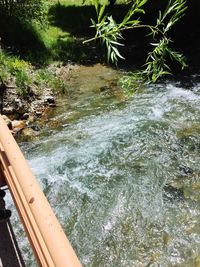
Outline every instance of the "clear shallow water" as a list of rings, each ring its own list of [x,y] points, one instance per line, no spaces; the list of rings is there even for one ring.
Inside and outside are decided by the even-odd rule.
[[[170,83],[147,87],[140,93],[128,100],[119,93],[116,88],[112,91],[100,89],[119,74],[102,66],[98,71],[94,68],[78,70],[83,76],[87,90],[80,91],[70,100],[60,100],[60,105],[49,120],[46,130],[47,134],[34,142],[21,144],[22,149],[51,204],[84,266],[95,267],[185,266],[196,267],[200,262],[200,161],[200,84],[194,84],[186,89],[183,85]],[[72,77],[72,89],[80,89],[81,75]],[[58,122],[58,129],[51,127],[54,121]],[[28,266],[34,266],[30,259]]]

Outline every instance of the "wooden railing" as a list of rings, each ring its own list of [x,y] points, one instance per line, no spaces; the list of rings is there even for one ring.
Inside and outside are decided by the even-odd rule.
[[[76,255],[52,210],[49,204],[25,159],[21,151],[0,114],[0,187],[6,185],[7,185],[11,193],[14,202],[21,219],[34,252],[39,266],[46,267],[82,267]]]

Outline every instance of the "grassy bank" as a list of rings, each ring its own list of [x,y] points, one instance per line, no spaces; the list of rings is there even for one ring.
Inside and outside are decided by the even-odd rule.
[[[34,64],[48,64],[53,61],[73,61],[80,63],[95,61],[97,57],[104,60],[104,50],[95,43],[83,44],[83,40],[87,39],[94,35],[94,29],[90,27],[91,25],[91,18],[96,19],[96,12],[91,0],[82,1],[84,0],[53,0],[45,2],[45,8],[47,15],[44,21],[40,24],[34,21],[27,23],[11,17],[6,17],[1,13],[0,20],[0,33],[1,41],[5,47],[9,48],[9,52],[19,55],[22,59],[27,59]],[[123,5],[119,8],[115,8],[113,12],[120,16],[125,12],[127,6]],[[120,0],[116,2],[121,5],[124,1]],[[102,3],[109,2],[105,0],[101,0]]]
[[[91,43],[83,45],[82,41],[94,35],[94,30],[90,27],[91,23],[91,18],[96,19],[96,14],[91,0],[85,0],[83,6],[83,0],[52,0],[46,2],[45,10],[47,14],[45,20],[40,23],[34,20],[25,23],[19,19],[14,17],[9,17],[1,13],[0,20],[0,78],[3,83],[8,84],[13,81],[16,85],[19,95],[24,96],[29,93],[29,88],[35,86],[42,87],[46,85],[56,88],[60,91],[63,91],[64,86],[61,80],[47,70],[48,65],[56,62],[61,65],[71,62],[82,63],[92,63],[98,61],[104,61],[104,50],[95,43]]]
[[[18,19],[1,14],[0,19],[0,86],[15,85],[19,96],[26,97],[27,94],[30,94],[30,88],[36,87],[41,90],[45,85],[53,89],[62,92],[66,90],[66,85],[62,78],[57,76],[48,69],[49,64],[53,64],[58,67],[66,64],[70,62],[82,63],[89,62],[95,59],[97,53],[95,48],[90,45],[83,46],[82,40],[92,34],[90,27],[90,17],[95,16],[94,8],[90,5],[90,1],[86,1],[84,7],[81,1],[55,1],[51,0],[46,7],[47,13],[46,20],[41,23],[34,21],[24,23]]]
[[[93,33],[90,27],[90,17],[95,17],[95,12],[93,6],[89,5],[89,1],[84,4],[86,5],[81,5],[81,1],[73,1],[67,0],[65,1],[50,1],[46,7],[47,11],[47,19],[41,24],[34,22],[24,24],[24,23],[14,18],[8,18],[1,15],[0,22],[0,31],[1,41],[8,51],[19,56],[24,59],[27,59],[35,64],[48,64],[54,60],[83,62],[90,58],[95,57],[90,45],[82,46],[82,40]]]
[[[42,67],[38,68],[34,66],[29,62],[19,58],[18,56],[10,55],[6,54],[1,48],[0,50],[0,82],[1,84],[0,89],[7,87],[15,87],[17,91],[17,95],[20,97],[25,98],[27,97],[25,96],[37,93],[38,94],[42,93],[43,88],[49,87],[56,93],[65,93],[67,89],[66,83],[64,79],[58,75],[55,75],[54,70]],[[57,66],[54,64],[55,67],[59,67],[59,63]]]

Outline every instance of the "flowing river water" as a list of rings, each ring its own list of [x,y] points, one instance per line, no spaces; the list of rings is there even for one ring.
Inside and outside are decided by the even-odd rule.
[[[70,88],[68,95],[58,99],[58,107],[53,110],[43,131],[43,135],[33,142],[20,142],[21,147],[66,233],[83,265],[89,267],[142,267],[152,266],[170,267],[168,266],[195,267],[200,266],[200,114],[200,84],[198,80],[199,75],[189,77],[190,83],[186,85],[182,82],[167,82],[155,85],[146,85],[141,92],[137,93],[132,98],[126,98],[117,86],[116,80],[122,74],[99,64],[91,67],[80,67],[72,72],[69,84]],[[27,262],[27,266],[36,266],[25,240],[21,241],[21,246]],[[20,236],[22,231],[17,220],[13,219],[16,226],[17,235]]]

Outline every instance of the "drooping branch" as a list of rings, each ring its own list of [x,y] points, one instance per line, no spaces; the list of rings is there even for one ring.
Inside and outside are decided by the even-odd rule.
[[[92,27],[96,28],[96,33],[94,37],[84,41],[84,43],[100,39],[107,49],[107,56],[113,63],[117,63],[118,59],[124,57],[120,54],[119,47],[123,45],[123,38],[122,34],[124,30],[140,28],[149,28],[149,33],[152,37],[152,51],[148,54],[145,66],[147,67],[144,72],[154,83],[161,76],[171,73],[168,63],[168,59],[178,62],[182,68],[186,67],[185,59],[183,55],[177,52],[172,50],[170,46],[172,42],[168,34],[169,32],[174,26],[184,15],[187,8],[186,5],[186,0],[168,0],[166,7],[164,11],[160,11],[155,25],[148,25],[143,24],[140,18],[133,18],[138,15],[145,14],[144,6],[149,0],[134,0],[128,11],[120,23],[116,22],[111,15],[108,16],[105,12],[106,8],[105,4],[101,6],[98,0],[94,0],[94,2],[97,14],[97,23],[92,19]]]

